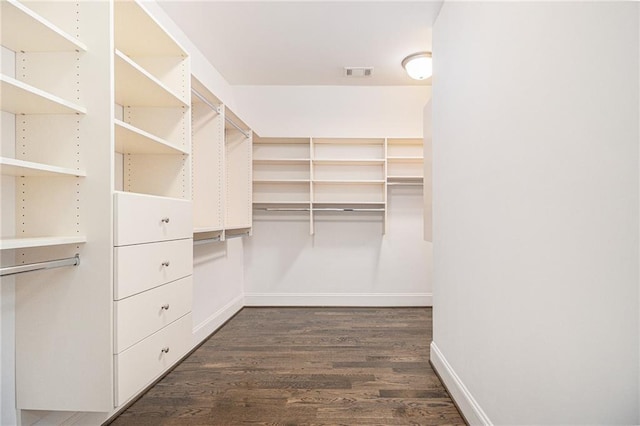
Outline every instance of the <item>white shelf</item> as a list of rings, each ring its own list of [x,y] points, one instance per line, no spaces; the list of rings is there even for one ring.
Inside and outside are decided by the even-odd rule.
[[[386,180],[314,180],[313,183],[316,184],[384,184]]]
[[[270,204],[277,205],[309,205],[312,203],[309,201],[254,201],[253,204],[256,205],[272,205]]]
[[[384,207],[385,203],[381,201],[315,201],[311,203],[315,206],[318,205],[340,205],[344,206],[357,205],[378,205]]]
[[[115,47],[131,56],[187,56],[186,52],[162,27],[155,19],[151,17],[137,1],[127,0],[114,1]]]
[[[224,228],[218,227],[200,227],[198,228],[194,228],[193,233],[194,234],[206,233],[217,232],[222,232]]]
[[[87,240],[85,236],[61,236],[59,237],[46,237],[24,238],[16,238],[0,239],[0,250],[22,249],[62,245],[73,244],[79,244],[86,243]]]
[[[1,110],[15,114],[68,114],[72,113],[85,114],[86,110],[85,108],[22,82],[13,78],[0,74],[0,88]]]
[[[254,183],[276,184],[280,184],[280,183],[284,184],[299,183],[309,183],[311,179],[254,179],[253,182]]]
[[[253,161],[254,164],[310,164],[310,158],[254,158]]]
[[[116,152],[132,154],[188,154],[188,152],[182,148],[176,146],[167,141],[120,120],[116,119],[114,122],[115,126],[115,132]]]
[[[387,159],[390,162],[423,162],[424,158],[423,157],[413,156],[388,156]]]
[[[235,225],[225,226],[224,230],[227,231],[247,230],[251,228],[251,224],[244,224],[240,225]]]
[[[388,176],[387,181],[391,182],[392,181],[414,181],[418,180],[421,181],[423,180],[423,176]]]
[[[2,0],[0,4],[1,28],[1,42],[4,47],[17,52],[45,52],[68,51],[87,51],[86,45],[37,14],[16,0]]]
[[[383,159],[343,159],[336,158],[332,159],[314,159],[313,162],[315,164],[322,165],[379,165],[384,164],[385,160]]]
[[[87,176],[84,171],[38,163],[3,157],[0,157],[0,175],[17,176],[56,176],[63,175],[80,177]]]
[[[177,107],[187,106],[189,105],[163,83],[120,51],[116,49],[115,54],[115,97],[116,103],[125,106]]]

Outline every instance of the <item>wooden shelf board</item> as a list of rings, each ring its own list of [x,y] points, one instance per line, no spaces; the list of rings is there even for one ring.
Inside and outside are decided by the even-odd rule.
[[[85,108],[10,77],[4,75],[0,75],[0,90],[1,110],[15,114],[86,114]]]
[[[163,83],[120,51],[116,49],[115,54],[115,97],[116,103],[125,106],[177,107],[188,106],[188,104],[184,101]]]
[[[86,45],[56,26],[16,0],[4,0],[0,2],[1,30],[0,40],[3,46],[15,52],[46,52],[69,51],[87,51]]]
[[[87,176],[85,171],[77,170],[44,164],[3,157],[0,157],[0,175],[17,176],[58,176],[63,175],[81,177]]]
[[[186,52],[162,27],[138,2],[139,1],[115,1],[114,8],[115,44],[116,48],[132,56],[188,56]]]
[[[0,239],[0,250],[22,249],[27,248],[31,248],[52,246],[72,244],[81,244],[87,241],[86,236],[61,236],[57,237],[42,237],[20,238],[6,238]]]
[[[115,147],[116,152],[131,154],[188,154],[188,152],[182,148],[173,145],[167,141],[120,120],[114,120],[115,128]]]

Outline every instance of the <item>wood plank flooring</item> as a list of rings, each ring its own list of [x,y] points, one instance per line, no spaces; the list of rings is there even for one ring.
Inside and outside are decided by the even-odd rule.
[[[245,308],[183,362],[113,421],[113,425],[461,425],[465,423],[429,364],[429,345],[431,341],[431,308]]]

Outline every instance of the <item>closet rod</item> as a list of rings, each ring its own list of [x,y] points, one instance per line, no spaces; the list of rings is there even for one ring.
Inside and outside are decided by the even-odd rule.
[[[219,114],[221,110],[216,106],[211,103],[201,94],[196,90],[192,88],[191,90],[193,94],[197,97],[204,103],[212,109]],[[238,125],[235,122],[225,115],[225,121],[227,122],[243,134],[247,138],[251,137],[248,132],[247,132]]]
[[[349,212],[384,212],[384,209],[376,208],[315,208],[311,209],[307,208],[253,208],[256,210],[269,211],[292,212],[324,211]]]
[[[384,212],[385,210],[386,209],[378,208],[314,208],[311,210],[316,211],[325,211],[346,212]]]
[[[255,210],[270,211],[294,212],[307,212],[311,210],[308,208],[260,208],[256,207]]]
[[[62,259],[43,262],[28,264],[6,267],[0,268],[0,276],[5,276],[40,270],[52,269],[67,266],[76,266],[80,264],[80,258],[78,253],[74,257]]]
[[[225,121],[226,121],[234,127],[248,139],[250,136],[248,132],[247,132],[238,125],[232,120],[225,115]]]
[[[193,242],[193,246],[206,244],[210,243],[217,242],[221,241],[221,237],[219,236],[215,237],[203,239],[195,240]]]
[[[423,186],[423,182],[388,182],[387,185],[390,186]]]
[[[226,235],[225,238],[228,240],[233,238],[237,238],[247,236],[251,233],[248,231],[246,231],[242,233]]]
[[[192,88],[191,90],[194,95],[199,98],[202,102],[208,106],[217,113],[220,114],[220,110],[218,106],[216,106],[207,100],[204,96],[194,89]]]

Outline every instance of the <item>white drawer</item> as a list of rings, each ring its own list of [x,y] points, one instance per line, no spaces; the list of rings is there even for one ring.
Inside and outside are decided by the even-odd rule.
[[[154,380],[174,364],[191,349],[192,329],[192,321],[191,314],[188,314],[121,353],[115,356],[116,392],[116,406],[120,406]]]
[[[192,201],[122,192],[116,192],[114,196],[115,215],[114,222],[114,245],[118,246],[193,237],[192,217]]]
[[[114,275],[115,279],[114,292],[114,299],[119,300],[192,274],[193,266],[193,243],[192,239],[179,240],[119,247],[114,247]]]
[[[190,276],[119,301],[115,302],[115,353],[120,353],[136,343],[190,312],[192,304],[192,277]]]

